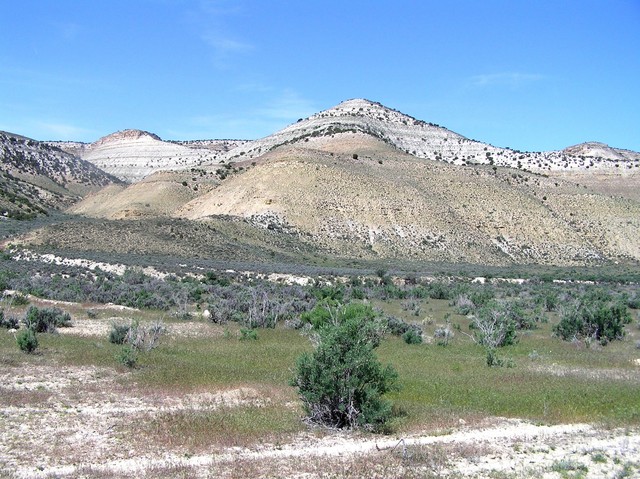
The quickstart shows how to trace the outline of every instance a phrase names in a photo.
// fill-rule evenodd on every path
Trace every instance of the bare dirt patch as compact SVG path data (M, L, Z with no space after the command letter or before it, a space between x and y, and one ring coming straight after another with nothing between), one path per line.
M609 477L621 470L633 475L640 473L640 430L604 429L585 424L541 425L513 419L493 419L469 426L461 424L453 430L424 432L402 437L310 430L285 443L269 438L269 443L256 443L247 447L224 446L224 438L204 436L209 443L202 452L191 454L184 441L130 436L140 430L139 423L154 423L156 428L170 427L176 417L199 418L201 413L224 416L231 408L268 407L272 399L270 392L248 387L190 392L145 390L130 382L128 375L112 368L38 365L10 366L0 374L0 473L8 477L32 478L61 477L386 477L561 477L556 470L576 468L589 477Z
M144 463L167 453L157 446L136 444L128 434L137 421L149 420L156 416L184 411L192 412L207 411L251 405L264 405L267 401L258 390L244 387L234 389L180 394L178 390L170 394L159 391L145 390L124 381L129 373L121 373L114 369L93 367L57 367L45 365L25 365L11 368L0 373L0 476L12 474L18 477L46 477L56 471L75 477L78 467L128 460L134 456Z

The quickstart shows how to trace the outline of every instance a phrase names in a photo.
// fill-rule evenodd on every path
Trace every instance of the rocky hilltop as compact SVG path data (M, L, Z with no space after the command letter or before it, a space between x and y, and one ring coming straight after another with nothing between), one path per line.
M464 137L438 125L419 120L375 102L363 99L353 99L299 121L276 133L262 139L246 143L228 152L226 160L235 161L255 158L277 147L296 144L311 147L318 146L328 137L334 138L347 133L359 133L376 138L401 151L419 158L435 160L457 165L487 164L542 172L547 171L582 171L590 169L602 171L627 170L640 167L640 154L621 154L624 150L573 147L562 151L542 152L522 152L506 148L500 148ZM593 142L584 145L599 145ZM592 152L585 155L587 149Z
M186 170L204 165L210 165L219 163L226 152L244 142L231 140L205 140L189 142L174 142L164 141L158 136L152 133L140 130L124 130L109 135L89 144L73 142L51 142L49 143L94 164L101 169L129 183L134 183L157 171L176 170Z
M595 142L587 142L565 148L562 152L566 155L576 157L584 157L598 159L604 159L619 163L623 163L632 164L637 163L640 159L640 153L628 150L620 149L611 147L603 143Z

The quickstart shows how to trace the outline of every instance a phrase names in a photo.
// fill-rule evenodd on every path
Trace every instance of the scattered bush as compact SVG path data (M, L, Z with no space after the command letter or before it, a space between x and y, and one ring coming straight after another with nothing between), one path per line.
M383 367L374 354L374 349L378 346L382 333L382 326L369 306L351 304L344 307L337 307L326 314L332 320L321 324L318 330L319 342L313 354L305 353L297 360L296 375L291 384L297 387L309 420L315 423L337 428L364 428L372 430L381 430L391 416L391 403L383 398L384 393L397 389L397 374L391 366Z
M18 332L16 338L18 346L21 351L28 353L33 353L37 349L38 345L38 340L35 332L33 329L27 328L28 329L23 329Z
M126 345L138 352L147 352L157 347L161 336L166 332L166 328L162 322L157 321L145 326L140 325L138 320L134 320L128 324L112 323L112 327L109 333L109 341L114 344Z
M39 308L35 306L30 306L25 316L24 323L27 328L39 333L45 332L47 333L51 333L55 332L57 327L71 327L71 318L69 313L65 312L58 308Z
M383 318L383 322L387 331L393 335L397 336L401 336L411 330L415 330L421 332L420 328L416 325L408 323L401 319L394 316L388 315Z
M576 461L565 459L560 460L556 461L552 464L551 470L560 473L565 476L567 472L573 472L588 473L588 467L581 463Z
M125 342L137 351L144 352L150 351L158 346L161 336L166 332L166 328L162 322L157 321L145 326L141 326L137 321L133 321L131 325Z
M13 329L18 329L19 325L18 318L11 315L5 315L4 310L0 310L0 328Z
M459 294L456 298L450 305L455 306L457 312L462 315L467 315L471 313L475 310L476 306L470 299L467 294Z
M619 303L614 303L605 299L582 298L584 299L565 309L560 322L552 328L556 335L567 341L590 338L599 341L603 346L614 339L621 339L625 336L624 326L632 321L626 305Z
M505 307L493 301L479 309L473 319L472 326L474 330L475 339L477 343L490 349L514 344L517 340L516 329L516 324Z
M15 306L24 306L30 303L30 301L26 295L21 292L16 292L12 297L11 303Z
M449 324L444 327L437 328L434 332L434 337L436 340L438 345L443 346L448 346L454 336L454 333Z

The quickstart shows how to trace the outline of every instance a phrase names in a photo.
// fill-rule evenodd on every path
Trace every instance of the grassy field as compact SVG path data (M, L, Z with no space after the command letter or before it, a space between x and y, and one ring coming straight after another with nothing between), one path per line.
M240 323L215 324L196 315L187 320L177 319L168 311L120 309L93 303L65 303L58 306L72 314L73 327L38 335L39 347L34 355L19 351L13 331L0 328L0 395L6 424L0 430L10 453L0 463L0 471L28 470L35 452L42 470L53 472L32 477L60 477L54 468L59 464L81 464L74 473L86 478L133 477L113 471L132 457L173 457L173 463L151 462L142 477L198 477L193 465L183 465L176 459L209 458L232 451L251 451L258 456L225 459L231 462L208 465L210 476L241 477L246 474L277 477L303 470L322 478L326 467L320 458L312 458L301 468L296 461L281 458L259 459L260 450L276 451L294 444L311 449L319 441L330 444L343 439L336 432L307 424L297 391L289 385L297 357L314 347L308 334L280 323L274 329L257 329L257 339L242 339ZM376 353L382 362L392 364L399 374L400 391L390 394L395 410L385 437L365 432L349 432L349 440L362 441L454 433L462 428L482 428L501 417L539 425L592 424L609 431L640 426L640 363L638 311L634 310L624 338L607 344L563 341L551 335L559 313L548 313L548 322L539 323L537 329L518 332L518 343L497 350L510 367L487 367L485 349L470 339L470 318L457 313L450 300L425 298L413 300L375 299L370 302L383 313L421 327L425 343L408 345L399 337L387 334ZM368 459L359 455L337 458L330 468L335 477L370 477L371 466L380 472L377 477L458 477L418 471L443 471L452 464L448 457L491 456L491 449L484 443L443 446L411 446L411 461L395 453ZM126 323L134 319L145 325L160 319L167 329L156 349L139 354L137 366L129 369L116 360L123 347L109 342L108 333L114 322ZM439 345L433 333L449 323L455 335L446 346ZM6 300L1 304L7 314L22 316L29 304L11 308ZM31 303L42 308L53 303L31 297ZM86 439L86 431L96 431Z
M551 322L530 331L520 332L518 344L499 349L500 357L511 360L513 367L487 368L485 350L462 333L469 333L469 319L456 313L446 300L422 300L420 317L402 310L399 300L378 302L385 310L421 325L428 343L408 346L400 338L386 337L378 351L381 362L393 364L399 374L401 390L392 395L397 414L390 429L399 433L419 430L444 428L490 416L520 417L545 423L572 422L600 422L610 425L640 425L640 373L635 361L640 355L635 345L640 333L635 324L628 325L626 338L604 346L565 342L551 336ZM234 410L224 427L245 436L251 432L257 438L268 433L303 431L295 391L288 385L297 356L312 348L310 339L297 330L281 327L258 330L258 340L239 340L239 326L233 323L222 326L201 320L185 321L165 321L169 331L158 348L140 356L138 367L129 371L115 361L119 347L108 342L107 337L83 336L72 334L40 334L39 354L27 355L18 350L13 335L5 332L0 337L0 359L7 365L30 364L114 368L121 372L119 383L140 388L152 394L156 391L183 394L202 391L241 388L256 390L268 400L268 407L250 406L247 411ZM216 429L210 418L172 418L173 427L181 427L183 437L202 429ZM445 315L452 324L460 327L448 347L437 345L432 339L434 330L445 323ZM202 338L170 333L174 327L189 331L190 325L203 327L211 333ZM145 311L135 314L144 321L167 313ZM82 307L71 307L76 324L83 323ZM98 317L95 321L112 322L113 314L108 319Z

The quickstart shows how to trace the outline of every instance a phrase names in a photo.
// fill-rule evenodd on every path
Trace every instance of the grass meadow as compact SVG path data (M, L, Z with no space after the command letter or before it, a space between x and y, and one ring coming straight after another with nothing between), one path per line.
M543 424L587 422L612 427L640 425L640 368L636 362L640 355L636 346L640 333L636 321L626 326L627 336L606 346L563 341L552 336L553 315L536 329L519 332L518 343L498 350L510 367L487 367L485 349L470 340L469 319L457 313L448 301L428 298L418 301L419 314L406 311L399 300L374 301L375 305L421 327L426 341L422 344L408 345L401 338L388 335L377 350L380 361L391 364L398 371L401 389L391 395L395 413L387 432L400 435L421 431L444 432L461 424L474 424L493 417L520 418ZM232 390L249 391L252 400L215 408L166 411L125 427L124 434L141 443L153 443L192 452L214 447L249 446L265 442L278 444L302 432L315 432L302 421L302 408L295 391L289 384L297 356L313 347L308 335L280 324L275 329L257 329L257 339L241 340L240 327L235 323L219 325L195 317L189 320L165 319L168 330L156 349L140 355L137 366L130 370L115 360L121 346L111 344L106 335L40 334L37 354L24 354L18 350L13 333L3 330L0 336L0 361L9 368L41 365L108 368L115 370L117 383L125 390L135 390L150 398ZM438 345L433 338L435 330L447 321L453 326L454 336L447 346ZM124 321L136 317L142 321L166 316L166 311L118 312ZM70 306L76 326L88 320L86 312L96 305ZM171 331L204 328L205 335L181 335ZM113 322L117 316L100 313L96 321Z

